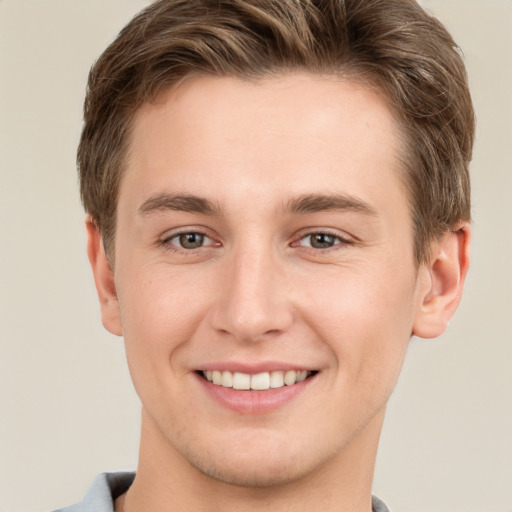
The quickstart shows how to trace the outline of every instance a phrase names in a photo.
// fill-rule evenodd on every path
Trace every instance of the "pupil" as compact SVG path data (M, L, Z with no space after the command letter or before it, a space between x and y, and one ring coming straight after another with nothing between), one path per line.
M316 248L328 248L333 246L334 242L334 237L330 235L326 234L323 234L319 233L321 234L316 234L312 236L311 245Z
M180 245L185 248L190 249L201 247L203 242L204 236L198 233L186 233L180 235Z

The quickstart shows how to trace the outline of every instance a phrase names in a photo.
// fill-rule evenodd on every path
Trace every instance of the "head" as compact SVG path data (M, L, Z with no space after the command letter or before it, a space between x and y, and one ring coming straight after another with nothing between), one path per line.
M82 202L99 227L110 262L114 263L117 200L120 184L129 154L130 136L134 116L141 106L154 100L162 92L195 75L230 76L252 81L292 71L306 71L316 74L343 78L375 87L390 105L400 127L402 176L408 192L415 237L415 256L419 264L428 258L430 242L459 223L470 219L470 191L468 166L471 158L474 133L474 115L464 66L457 46L440 22L423 11L414 0L332 0L325 2L285 0L278 2L260 0L250 1L165 0L155 2L133 19L97 61L90 74L84 116L85 122L78 153Z
M441 333L456 307L467 266L467 229L460 229L469 218L468 165L473 134L473 118L464 69L454 43L443 27L410 0L306 1L185 1L157 1L135 18L104 53L91 71L79 157L83 201L91 219L89 251L107 329L124 337L130 372L144 407L143 441L153 445L142 453L167 453L157 460L163 466L185 460L177 473L186 475L192 467L223 482L255 487L288 483L335 462L354 475L368 474L386 403L396 381L412 333L431 338ZM228 381L237 373L243 387L257 373L257 387L281 371L299 372L305 381L264 391L232 391Z

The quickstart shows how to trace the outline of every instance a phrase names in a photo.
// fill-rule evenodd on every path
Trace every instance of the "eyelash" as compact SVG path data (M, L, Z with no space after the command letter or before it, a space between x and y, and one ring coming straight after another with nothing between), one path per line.
M194 252L200 249L205 247L204 245L194 248L186 248L180 245L179 246L179 242L175 243L170 242L175 239L178 239L183 236L188 235L188 236L193 235L199 236L210 240L214 243L208 245L210 246L221 245L217 243L203 231L195 229L196 230L186 230L171 234L160 241L159 244L166 250L173 252L184 252L189 253Z
M353 241L338 234L332 232L328 230L319 230L317 231L311 231L304 234L297 241L292 244L294 246L299 246L303 248L308 251L317 253L340 249L340 248L348 245L352 245L355 243ZM309 245L302 245L301 241L302 242L308 239L310 239L315 236L321 236L330 238L333 242L332 246L321 248L316 248Z
M164 249L172 252L191 253L206 247L219 246L222 244L216 242L203 231L199 230L184 230L170 235L161 240L159 243ZM337 246L342 246L353 245L353 241L333 233L328 230L320 230L305 233L296 241L291 244L292 247L301 247L310 252L319 253L337 249ZM201 244L199 247L189 248L183 247L180 242L172 243L171 241L186 235L188 236L193 235L199 236L208 239L214 243L206 245ZM310 239L315 236L323 236L332 239L333 243L330 247L317 248L300 243L308 239Z

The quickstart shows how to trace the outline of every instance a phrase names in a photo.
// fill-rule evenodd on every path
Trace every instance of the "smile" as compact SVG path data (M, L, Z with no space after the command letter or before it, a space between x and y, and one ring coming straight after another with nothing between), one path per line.
M249 365L239 364L232 364L232 369L221 368L225 364L212 365L202 370L194 371L196 380L204 392L216 403L239 414L250 415L269 414L295 401L309 389L314 389L317 382L320 371L316 370L305 370L304 368L286 369L286 364L272 362L268 364L261 363Z
M289 370L265 372L254 374L250 374L239 372L208 370L209 371L202 371L202 376L212 383L216 385L237 390L253 390L258 391L281 388L285 386L290 386L303 381L315 372L302 370L304 371Z

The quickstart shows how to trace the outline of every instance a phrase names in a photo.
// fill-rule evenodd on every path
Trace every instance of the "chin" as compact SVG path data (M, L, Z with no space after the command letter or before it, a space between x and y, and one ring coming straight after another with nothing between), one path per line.
M190 461L201 473L210 478L226 484L240 487L255 488L263 488L283 486L294 482L304 477L308 473L289 460L283 461L262 461L260 456L259 461L249 460L216 463L211 460L203 460Z
M313 450L295 445L290 439L271 440L267 439L263 442L255 442L243 437L231 443L229 447L217 445L217 450L201 449L196 445L181 446L180 453L193 467L208 478L230 485L252 488L264 488L282 486L301 480L329 459L329 454L321 454ZM304 456L309 453L309 457Z

